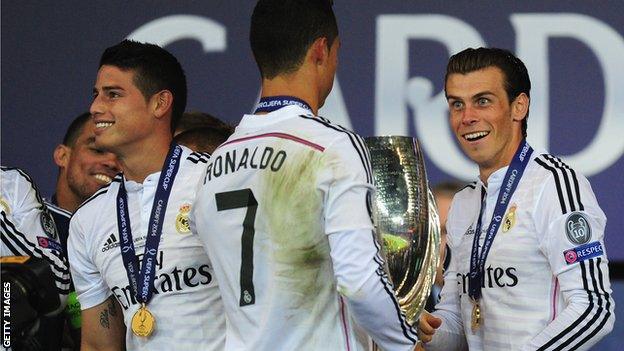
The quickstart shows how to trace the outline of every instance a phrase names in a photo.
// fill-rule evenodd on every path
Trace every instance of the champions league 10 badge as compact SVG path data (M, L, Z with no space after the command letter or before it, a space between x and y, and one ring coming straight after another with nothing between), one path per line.
M565 229L568 240L572 243L577 245L584 244L590 241L591 237L591 228L587 219L584 215L578 212L574 212L567 217L565 224Z
M41 225L45 233L48 237L52 239L56 239L57 237L57 232L56 225L52 216L47 210L48 209L44 209L41 213L40 215L40 219Z

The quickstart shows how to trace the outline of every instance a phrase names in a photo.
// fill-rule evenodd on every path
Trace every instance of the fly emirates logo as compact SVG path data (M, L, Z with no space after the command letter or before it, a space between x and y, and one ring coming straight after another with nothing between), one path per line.
M516 274L516 267L511 267L505 268L488 266L485 270L484 278L482 282L481 287L485 289L490 288L496 288L513 287L518 284L518 278ZM461 294L467 294L468 288L469 273L464 274L460 273L457 273L457 282L460 287Z
M152 293L155 295L163 293L178 292L202 286L209 285L213 280L209 265L205 264L199 266L181 267L176 266L163 270L164 255L163 251L159 251L156 261L156 265L157 269ZM126 310L132 305L138 304L129 284L124 286L114 286L111 290L115 295L122 307ZM137 255L140 263L143 254Z

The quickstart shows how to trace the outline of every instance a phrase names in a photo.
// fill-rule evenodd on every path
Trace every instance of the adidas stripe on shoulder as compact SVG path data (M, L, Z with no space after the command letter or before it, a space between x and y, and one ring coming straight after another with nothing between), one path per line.
M557 157L547 154L542 154L535 158L535 162L552 174L555 184L562 213L563 214L576 211L584 211L584 206L582 202L578 178L574 170Z

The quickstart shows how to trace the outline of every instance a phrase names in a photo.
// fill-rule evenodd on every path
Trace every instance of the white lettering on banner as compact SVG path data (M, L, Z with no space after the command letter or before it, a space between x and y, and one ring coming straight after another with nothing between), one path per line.
M458 178L467 178L477 173L476 166L465 157L455 142L448 124L448 109L444 92L433 92L433 83L423 77L409 77L409 40L418 39L425 39L438 41L446 47L449 53L455 53L468 47L485 46L485 43L477 31L465 22L449 16L439 15L382 15L377 18L377 54L375 120L375 135L410 135L408 128L408 110L406 103L412 108L417 136L423 149L435 165L443 171ZM446 61L449 57L441 58Z
M450 55L466 48L487 45L477 30L467 23L455 17L436 14L418 15L381 15L377 17L376 34L375 135L410 135L408 119L411 110L418 139L425 152L437 168L454 177L464 179L474 176L477 172L476 167L460 150L448 125L448 108L443 91L433 91L434 84L426 77L409 77L409 40L433 40L445 46ZM589 145L576 154L563 156L565 161L587 176L596 175L613 164L624 154L624 102L624 70L620 69L624 53L624 40L621 35L600 20L585 15L556 13L532 14L512 14L509 19L516 33L517 55L527 64L532 80L531 105L528 138L533 147L548 149L550 136L549 125L549 63L548 50L548 39L554 37L566 37L578 40L587 46L596 55L602 71L605 85L604 111L597 131ZM205 52L226 51L226 28L221 24L205 17L189 15L172 15L146 23L131 33L128 38L165 46L178 40L193 39L201 42ZM353 128L337 77L332 90L319 114L347 128ZM576 119L588 116L570 116ZM448 57L439 58L446 61Z
M517 54L525 62L531 76L532 86L531 113L528 125L528 139L536 147L544 147L548 150L549 142L549 109L549 64L557 64L548 60L548 39L554 37L566 37L578 40L589 47L598 60L603 74L605 97L603 113L600 124L594 138L587 147L576 154L561 157L581 173L587 176L598 174L616 162L624 152L624 85L624 71L621 66L624 59L624 38L612 28L597 19L582 14L514 14L509 17L516 32ZM588 116L570 116L575 119L584 118Z
M176 41L187 39L191 39L199 41L202 45L204 52L222 52L226 50L226 30L224 26L213 20L201 16L189 15L171 15L154 20L147 23L138 28L128 35L128 39L156 44L163 47Z

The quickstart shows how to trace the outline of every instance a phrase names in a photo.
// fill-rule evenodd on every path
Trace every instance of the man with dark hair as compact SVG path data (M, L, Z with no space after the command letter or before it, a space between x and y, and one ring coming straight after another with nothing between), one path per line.
M184 112L182 116L177 123L175 127L174 133L174 137L188 130L200 128L209 128L233 132L233 127L210 114L204 112L193 111L189 112Z
M55 193L51 198L52 208L55 214L64 211L64 213L72 213L87 199L102 187L109 184L114 176L120 171L114 154L103 151L95 147L95 136L94 132L95 126L91 119L90 113L86 112L74 119L68 128L62 143L56 146L53 156L56 164L59 168ZM58 220L56 225L60 227L61 241L66 249L67 232L69 220L68 216L64 226Z
M447 220L448 242L453 253L441 297L434 314L422 313L418 331L428 350L537 350L587 350L612 330L614 322L614 307L609 280L608 262L604 245L605 216L598 204L587 179L557 158L541 150L533 150L525 139L529 99L530 81L524 64L510 52L500 49L480 48L465 50L451 57L447 69L445 89L450 111L450 124L462 149L479 167L479 178L455 194Z
M186 78L183 70L174 55L161 55L161 48L153 44L145 44L138 46L136 42L125 40L117 45L109 48L103 53L100 62L100 67L108 65L114 66L123 71L134 71L133 83L142 94L146 101L155 94L163 90L169 91L173 99L171 110L171 131L175 131L175 126L185 110L187 99L187 93Z
M217 147L228 139L228 138L233 132L233 128L202 127L187 130L175 136L174 141L179 144L185 146L194 151L212 154Z
M531 84L528 72L524 63L510 52L506 50L497 48L469 48L450 58L447 68L445 79L446 82L450 74L466 74L478 70L490 67L497 67L501 72L503 76L503 87L510 103L521 94L526 95L527 99L530 99L530 94ZM527 126L529 114L529 106L527 106L527 111L521 123L521 130L523 139L527 137Z
M226 349L247 350L347 350L357 347L352 316L384 350L412 350L416 341L416 334L401 312L384 269L369 212L370 196L373 189L368 151L359 136L316 115L331 90L336 69L339 44L336 21L330 0L260 0L252 14L250 41L262 78L261 99L254 113L243 117L232 136L215 151L208 166L204 183L199 192L192 221L213 262L222 293L227 316Z
M66 255L69 226L71 215L81 204L102 187L110 183L119 170L114 154L97 149L94 144L95 137L94 132L95 126L91 119L90 113L85 112L74 119L68 128L61 144L57 145L53 153L54 161L59 168L55 192L50 201L45 203L55 221L63 251ZM67 330L71 332L71 337L63 338L67 343L74 342L75 349L79 349L80 331L80 307L72 284L68 300L68 304L66 314L69 321Z
M196 190L206 171L207 157L172 142L173 119L178 119L185 107L186 87L184 73L176 57L158 46L126 40L104 51L93 91L94 97L90 110L95 124L95 145L117 155L123 173L107 186L97 192L76 211L71 220L68 250L72 273L82 311L82 349L121 349L125 346L133 350L223 350L225 320L212 266L197 236L189 227L188 216L194 205Z

